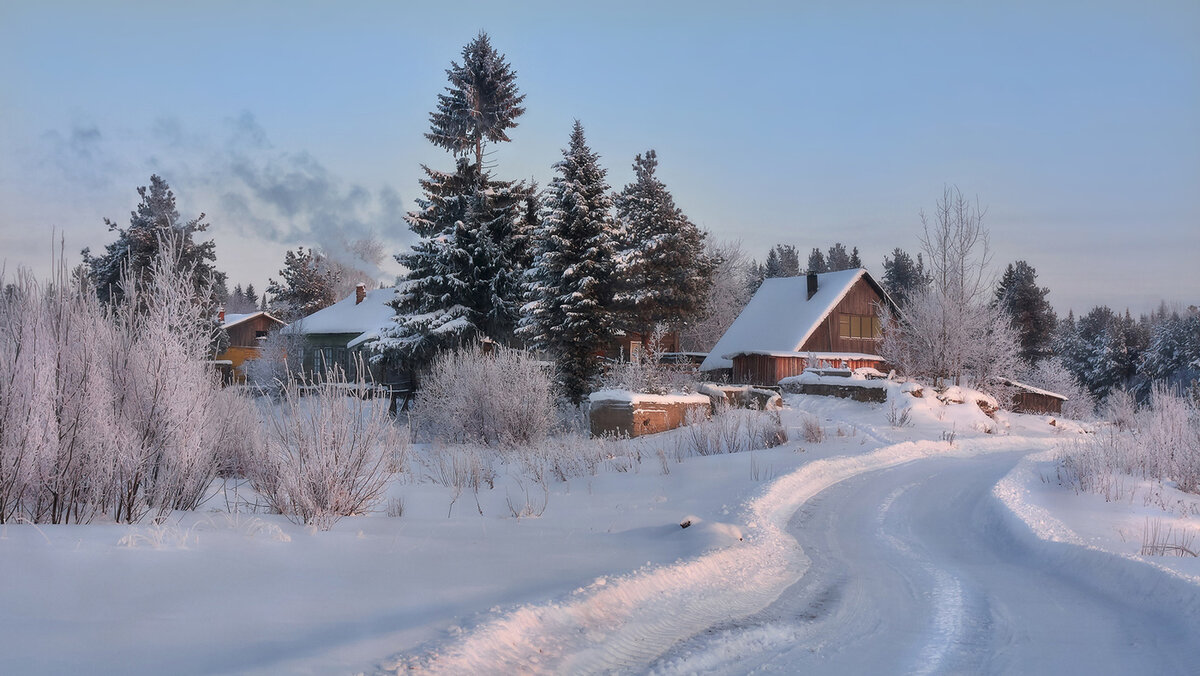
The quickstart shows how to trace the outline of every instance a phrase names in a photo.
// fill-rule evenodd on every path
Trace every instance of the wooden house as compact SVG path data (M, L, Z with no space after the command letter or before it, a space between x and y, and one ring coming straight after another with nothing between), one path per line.
M394 298L395 289L391 288L367 290L364 284L359 284L354 293L330 306L294 322L283 329L284 334L303 337L303 353L300 358L302 368L309 373L315 373L334 366L341 368L352 381L360 376L384 385L389 381L388 375L367 365L369 344L378 338L380 330L391 323L395 314L388 302ZM367 371L360 374L359 364L365 364Z
M881 307L895 311L895 304L865 269L843 271L765 280L746 307L717 343L701 365L701 370L713 374L726 372L733 383L767 386L776 385L780 379L802 373L808 367L826 366L841 368L875 367L884 370L878 347L882 336L878 314Z
M228 380L244 380L241 367L245 361L258 358L261 354L261 344L271 332L279 330L285 326L284 322L266 312L257 312L245 314L228 314L221 310L218 320L230 339L229 345L225 350L214 357L214 362L220 364L228 361Z

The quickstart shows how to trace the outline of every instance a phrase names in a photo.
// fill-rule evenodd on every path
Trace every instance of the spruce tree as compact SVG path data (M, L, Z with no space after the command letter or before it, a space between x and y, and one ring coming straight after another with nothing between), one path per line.
M620 235L613 303L619 328L639 333L645 338L660 323L676 327L695 316L702 310L712 279L715 263L705 252L705 236L675 204L672 195L655 174L658 162L655 150L649 150L643 155L637 155L633 165L635 179L614 198Z
M291 322L303 318L333 304L338 300L334 290L339 280L337 272L329 266L323 254L314 250L298 247L295 252L290 250L285 253L284 267L279 271L281 282L270 278L267 290L272 296L271 311L284 321Z
M431 129L426 138L457 157L455 171L448 173L422 166L426 176L420 181L424 195L417 201L418 209L406 215L408 226L421 238L409 252L395 255L397 260L409 270L398 284L393 306L397 312L395 323L381 332L374 358L414 370L442 349L461 345L483 334L505 342L513 332L519 309L521 258L528 259L523 238L532 186L495 179L483 163L487 144L508 141L507 131L524 111L513 71L502 55L494 50L486 33L481 33L462 50L463 64L453 62L447 72L449 84L430 117Z
M808 260L807 267L807 273L811 274L816 273L824 273L830 271L824 255L819 248L813 248Z
M1056 320L1054 310L1046 298L1050 289L1037 286L1036 270L1025 261L1018 261L1006 267L995 293L995 301L1011 318L1014 326L1020 335L1021 357L1031 365L1050 354Z
M852 268L850 257L845 247L841 242L836 242L829 250L827 258L827 267L828 271L833 272L845 270Z
M908 253L897 247L893 251L891 257L885 256L883 262L883 275L881 281L883 288L898 305L902 307L912 298L928 287L931 281L931 276L926 272L921 253L914 261Z
M858 269L863 267L862 261L860 257L859 252L857 247L853 247L852 251L850 255L849 263L851 269Z
M102 255L93 257L87 248L82 253L84 265L100 299L107 303L123 303L126 290L121 287L122 273L127 268L131 279L136 285L147 278L150 267L159 254L161 246L169 239L174 241L180 249L179 267L189 270L197 301L214 311L224 293L225 274L215 269L215 245L212 241L196 242L195 235L207 229L203 213L193 220L183 220L176 207L175 196L166 182L157 175L151 175L149 185L137 188L141 201L131 214L129 227L125 230L109 219L103 219L109 230L117 233L116 241L107 245Z
M557 174L546 191L541 232L535 246L535 263L527 277L525 306L520 331L530 342L554 355L564 392L573 404L580 405L600 373L600 354L613 337L612 282L616 256L615 226L611 214L612 205L605 170L598 165L599 156L587 147L582 125L576 120L563 159L554 166Z

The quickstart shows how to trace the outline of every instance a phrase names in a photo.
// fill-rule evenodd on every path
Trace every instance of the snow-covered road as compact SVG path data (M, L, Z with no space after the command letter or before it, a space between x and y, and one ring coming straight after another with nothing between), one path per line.
M931 458L859 475L824 490L797 512L787 527L812 562L802 578L767 609L751 617L714 628L678 646L650 667L654 673L1127 673L1185 674L1200 670L1200 623L1197 588L1138 562L1073 545L1038 540L991 495L992 488L1025 453L1015 452L962 458Z

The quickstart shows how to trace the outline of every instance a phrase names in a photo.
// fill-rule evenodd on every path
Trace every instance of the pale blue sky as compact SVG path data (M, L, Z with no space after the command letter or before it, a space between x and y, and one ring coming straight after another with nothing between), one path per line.
M176 190L185 216L207 211L221 266L233 281L262 286L280 267L285 246L331 244L338 234L376 231L396 251L412 239L399 216L416 197L420 162L447 169L452 161L422 138L447 65L479 29L487 30L518 73L528 112L495 157L500 177L549 180L574 118L581 119L616 188L630 180L633 155L653 146L660 155L660 173L687 214L721 238L737 238L759 259L774 241L826 248L836 240L858 246L873 273L895 245L916 252L920 209L931 209L944 184L954 183L987 206L997 266L1022 257L1034 265L1059 311L1102 303L1143 312L1162 299L1188 304L1200 301L1200 2L870 3L656 3L455 3L452 11L433 3L157 2L58 3L5 0L0 10L0 260L45 270L53 227L65 234L69 251L110 242L101 217L125 222L151 172L160 172Z

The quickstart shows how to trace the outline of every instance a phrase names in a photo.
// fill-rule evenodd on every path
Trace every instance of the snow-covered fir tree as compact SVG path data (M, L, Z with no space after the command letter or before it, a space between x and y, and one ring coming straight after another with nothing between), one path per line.
M996 289L994 301L1009 315L1020 335L1021 355L1026 362L1032 364L1050 354L1057 317L1047 298L1049 288L1037 286L1037 271L1025 261L1018 261L1007 266Z
M933 279L926 271L922 258L922 254L918 253L915 261L908 253L897 247L892 253L891 257L885 256L883 262L883 275L880 283L897 305L903 307L914 294L924 290Z
M176 207L175 196L166 181L157 175L151 175L149 185L137 188L141 200L131 215L129 227L124 229L109 219L103 219L109 230L117 233L117 240L107 245L102 255L92 256L89 249L83 249L82 256L91 282L103 302L121 302L129 290L121 286L123 271L128 267L130 283L139 284L148 277L150 267L168 240L178 248L176 264L187 271L198 302L213 314L225 283L225 274L215 268L215 245L211 240L198 242L194 237L208 228L204 213L191 220L183 220Z
M777 244L769 251L764 268L764 278L793 277L801 274L797 250L793 245L783 244Z
M617 258L613 305L619 328L648 336L656 324L679 326L698 315L703 308L712 280L715 264L706 251L705 234L678 208L665 184L655 175L658 162L655 150L649 150L644 154L637 155L633 165L636 179L615 196L621 250Z
M462 49L463 64L453 62L446 72L450 84L438 98L438 108L430 115L431 131L425 135L433 143L458 156L474 154L476 166L482 166L486 143L506 142L510 140L507 134L508 129L518 126L516 119L526 111L520 104L526 97L517 90L516 74L504 57L493 48L487 33L481 32Z
M423 237L409 251L395 258L408 269L391 304L398 311L394 324L383 331L376 348L381 358L414 366L428 361L438 350L457 347L482 334L503 341L511 335L519 312L520 272L509 260L513 224L526 196L523 186L482 177L484 188L479 190L478 166L460 157L455 174L446 174L424 167L427 177L420 182L426 196L417 200L419 209L405 216L412 230Z
M541 232L535 246L535 263L528 275L520 333L536 346L548 351L554 356L565 395L576 405L582 402L600 373L600 354L613 337L612 284L617 244L606 172L599 164L599 156L587 146L582 125L576 121L561 161L555 164L556 176L546 190Z
M298 247L295 252L290 250L285 253L284 267L279 271L282 280L269 279L267 291L271 296L270 310L281 319L290 322L300 319L331 305L338 300L335 293L335 288L339 280L336 271L327 265L324 255L314 250Z
M845 247L840 241L830 247L826 261L827 261L828 271L833 272L850 269L857 266L852 265L850 256Z
M1161 317L1152 330L1149 345L1143 355L1139 371L1150 382L1160 381L1176 387L1194 387L1200 379L1200 310L1193 305L1184 316L1174 313Z
M532 186L495 179L484 163L486 144L509 141L507 130L516 126L524 96L516 90L515 73L483 32L462 49L463 64L453 62L447 72L449 85L439 97L437 109L430 115L431 131L425 135L432 143L451 152L457 158L455 170L449 174L423 166L426 176L421 182L423 197L417 200L418 209L405 216L409 227L421 238L409 252L395 255L408 271L398 283L393 306L397 312L394 324L382 331L373 359L414 369L429 361L437 350L460 345L482 334L504 342L510 338L518 316L522 258L528 259L524 235Z
M807 274L830 272L829 267L823 252L818 248L813 248L807 263Z

